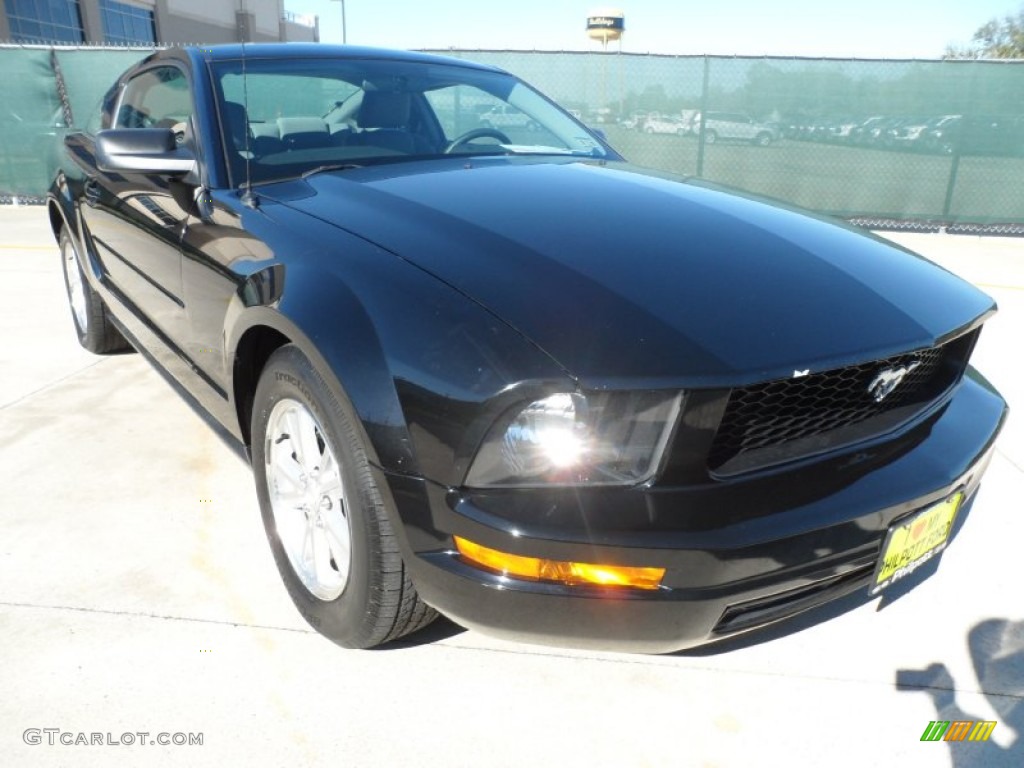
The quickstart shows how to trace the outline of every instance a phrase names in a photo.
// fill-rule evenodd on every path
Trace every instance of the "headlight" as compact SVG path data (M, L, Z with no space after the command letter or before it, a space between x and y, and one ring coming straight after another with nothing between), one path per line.
M471 487L518 487L556 485L633 485L650 479L658 469L678 414L682 392L639 392L557 393L511 409L491 429L484 440L468 472L466 484Z

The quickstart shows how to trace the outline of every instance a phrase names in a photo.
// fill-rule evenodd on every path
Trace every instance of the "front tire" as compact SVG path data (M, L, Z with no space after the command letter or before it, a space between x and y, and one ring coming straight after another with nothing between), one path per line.
M76 333L82 347L96 354L110 354L130 349L130 345L112 323L107 309L102 300L89 284L85 277L77 250L66 228L62 227L59 236L59 242L64 280L69 304Z
M341 403L318 370L296 346L286 344L271 355L260 378L255 395L252 420L252 455L257 491L266 533L281 576L296 607L313 628L339 645L350 648L367 648L393 640L428 625L437 613L420 600L408 576L385 507L383 496L373 477L357 418L349 405Z
M717 142L718 137L716 131L707 131L705 137L705 144L713 144Z

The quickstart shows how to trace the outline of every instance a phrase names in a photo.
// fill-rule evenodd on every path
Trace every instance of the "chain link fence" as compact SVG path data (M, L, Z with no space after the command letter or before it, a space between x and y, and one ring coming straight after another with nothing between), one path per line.
M639 55L594 53L450 50L437 53L499 66L521 76L606 135L612 146L638 165L731 186L873 227L1024 234L1024 61L906 61ZM139 49L59 49L0 46L0 197L39 200L48 185L66 126L85 126L97 111L101 96L122 70L151 51Z

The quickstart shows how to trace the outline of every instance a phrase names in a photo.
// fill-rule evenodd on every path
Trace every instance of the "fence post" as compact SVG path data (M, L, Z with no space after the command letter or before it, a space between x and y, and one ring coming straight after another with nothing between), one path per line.
M704 56L703 82L702 87L698 142L697 164L695 176L699 178L703 178L704 153L705 149L705 130L709 84L709 55Z
M949 178L947 186L943 208L942 216L945 223L951 223L950 214L952 205L952 201L956 185L961 154L960 153L959 141L956 141L954 147Z

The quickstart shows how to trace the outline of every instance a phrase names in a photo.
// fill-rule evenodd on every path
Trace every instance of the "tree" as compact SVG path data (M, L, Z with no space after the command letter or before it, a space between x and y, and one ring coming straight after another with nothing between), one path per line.
M1015 15L1008 15L1001 20L994 18L979 28L973 35L972 44L962 48L948 46L944 58L948 59L1013 58L1024 58L1024 5Z

